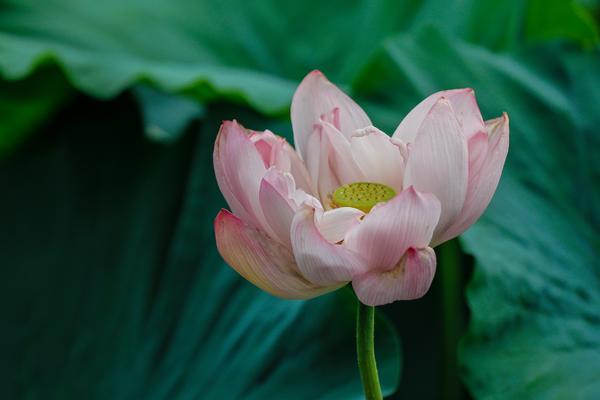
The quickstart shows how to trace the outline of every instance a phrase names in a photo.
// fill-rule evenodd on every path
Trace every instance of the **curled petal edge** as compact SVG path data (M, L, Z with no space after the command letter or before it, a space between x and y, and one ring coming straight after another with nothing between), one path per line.
M409 248L398 264L394 269L382 272L378 271L369 272L354 279L352 283L356 295L363 304L371 306L378 306L391 303L400 300L412 300L417 299L425 295L431 286L436 270L436 256L432 248L428 247L421 249Z
M305 279L300 273L288 248L271 239L261 231L248 225L227 210L221 210L217 216L214 223L215 234L218 251L226 262L243 277L259 288L275 296L286 299L309 299L337 289L343 285L335 285L326 287L314 284Z

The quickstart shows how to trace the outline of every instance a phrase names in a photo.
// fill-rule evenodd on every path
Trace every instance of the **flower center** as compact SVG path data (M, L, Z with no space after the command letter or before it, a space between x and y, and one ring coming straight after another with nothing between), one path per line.
M338 207L351 207L356 208L366 213L370 211L376 204L390 200L396 195L395 191L391 188L383 184L367 182L357 182L343 185L336 189L332 197L333 203Z

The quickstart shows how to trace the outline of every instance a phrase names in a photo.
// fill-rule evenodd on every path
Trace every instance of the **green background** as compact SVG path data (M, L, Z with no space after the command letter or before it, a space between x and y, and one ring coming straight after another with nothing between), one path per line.
M289 105L295 87L305 74L316 67L357 99L378 127L389 133L418 101L437 90L473 86L486 120L507 111L511 119L511 149L498 191L485 215L464 236L437 249L439 269L430 292L423 299L381 307L376 330L378 355L385 392L392 398L449 399L600 399L600 129L599 1L540 0L310 1L301 2L216 0L141 1L0 0L0 383L0 397L12 399L362 399L354 357L354 302L348 288L312 301L282 301L259 291L227 268L216 252L212 227L214 216L224 204L212 172L212 146L220 121L234 118L252 129L270 129L291 139Z

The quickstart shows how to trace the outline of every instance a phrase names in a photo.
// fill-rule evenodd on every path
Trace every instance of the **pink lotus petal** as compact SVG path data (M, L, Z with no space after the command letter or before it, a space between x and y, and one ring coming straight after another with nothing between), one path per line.
M475 97L473 89L467 88L442 91L436 93L429 96L409 112L399 125L393 135L394 138L398 138L408 143L415 141L420 127L432 107L442 98L447 98L455 112L462 129L461 130L468 141L472 136L478 132L485 131L484 123L478 106Z
M327 208L331 208L329 198L336 188L346 183L363 180L363 176L360 170L354 161L348 140L332 125L325 122L321 122L315 126L315 130L309 140L307 148L307 153L305 158L308 171L312 181L315 186L313 190L318 195L322 202Z
M267 223L269 224L275 235L274 239L291 248L290 230L293 218L297 208L293 198L294 193L296 189L292 176L274 168L270 168L261 182L259 197Z
M448 230L441 235L435 242L436 245L459 235L475 222L483 213L489 204L499 182L509 147L509 120L508 116L505 112L503 116L492 120L486 121L487 136L489 137L485 157L482 161L473 162L473 169L470 164L469 179L469 183L465 203L460 215Z
M329 141L322 131L322 129L315 129L307 144L307 154L305 159L308 172L313 185L312 193L323 201L329 209L329 206L326 200L329 193L333 193L336 188L340 186L339 180L335 175L330 166L329 159L329 153L333 151Z
M291 233L293 253L300 271L307 279L316 284L327 286L351 281L354 276L365 271L366 265L361 256L352 252L340 245L329 242L320 232L315 223L315 210L309 206L297 212L292 224Z
M220 189L233 212L247 222L258 228L267 229L266 224L259 201L259 190L260 182L266 171L265 165L260 154L250 139L245 129L235 121L225 121L221 126L215 144L213 155L213 160L216 178Z
M289 249L270 239L261 231L249 226L234 215L222 209L215 219L215 235L218 250L225 261L243 277L261 289L275 296L287 299L306 299L318 296L338 288L340 286L322 287L307 281L299 272Z
M365 214L365 213L355 208L347 207L342 207L329 210L324 212L318 220L318 229L326 240L332 243L336 243L342 241L349 230L360 223Z
M402 189L402 184L405 161L403 157L403 149L399 146L391 141L390 137L376 128L371 126L357 131L352 135L351 144L352 156L361 170L364 176L364 181L382 183L393 188L399 193Z
M468 143L469 161L469 178L470 180L474 173L478 173L483 165L486 159L488 151L489 145L489 136L487 132L483 131L484 132L479 132L472 137L471 138Z
M354 279L352 283L356 295L363 304L374 306L384 305L399 300L412 300L422 297L429 289L435 274L436 266L436 257L432 248L428 247L422 249L416 249L410 248L395 268L384 272L369 272Z
M266 168L275 167L282 171L291 173L296 183L297 187L310 193L312 185L308 173L304 164L296 152L283 137L277 136L267 129L263 132L254 132L250 137L262 158L265 164Z
M409 247L420 248L428 246L440 215L440 203L432 194L418 193L414 188L410 187L386 203L375 206L359 225L348 231L344 242L344 246L365 258L368 264L369 270L389 270L395 266Z
M460 213L465 201L468 179L468 153L466 139L461 133L459 124L448 100L442 98L433 106L421 125L416 141L409 148L409 154L403 183L407 186L413 185L419 191L432 193L438 198L442 206L441 215L433 237L445 231Z
M302 158L306 160L309 137L313 134L314 124L322 120L330 122L335 126L348 138L354 130L371 125L371 121L362 109L349 97L334 85L319 71L313 71L306 76L299 86L294 95L291 107L291 116L294 135L294 143Z
M326 138L329 144L328 160L330 167L334 174L338 177L340 184L344 184L363 180L364 176L354 159L352 153L351 145L347 138L342 135L340 131L331 124L324 122L316 126L321 128L324 138Z

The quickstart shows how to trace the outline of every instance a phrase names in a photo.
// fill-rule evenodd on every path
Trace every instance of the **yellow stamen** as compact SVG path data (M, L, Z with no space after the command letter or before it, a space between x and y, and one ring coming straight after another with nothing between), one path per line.
M396 195L395 191L391 188L383 184L367 182L357 182L340 186L333 194L333 202L336 207L351 207L356 208L366 213L369 212L377 203L388 201Z

